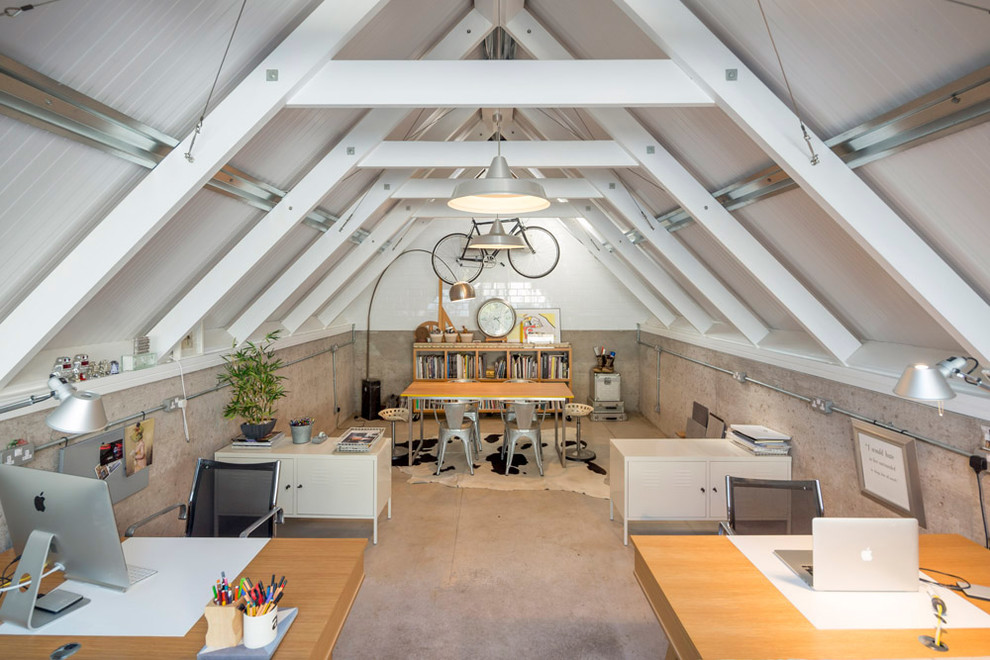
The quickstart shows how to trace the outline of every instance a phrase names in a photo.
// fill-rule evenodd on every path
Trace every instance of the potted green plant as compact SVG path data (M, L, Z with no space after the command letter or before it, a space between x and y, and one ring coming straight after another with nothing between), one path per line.
M271 432L275 425L276 402L287 394L283 384L285 377L276 372L283 365L282 360L276 357L272 344L278 339L280 331L269 332L259 344L248 341L242 348L224 356L223 372L218 375L218 383L231 386L231 397L223 412L225 418L243 418L241 429L246 438L256 440L263 438Z
M292 440L294 444L304 444L310 441L314 419L310 417L303 417L301 418L294 418L290 420L290 428L292 436Z

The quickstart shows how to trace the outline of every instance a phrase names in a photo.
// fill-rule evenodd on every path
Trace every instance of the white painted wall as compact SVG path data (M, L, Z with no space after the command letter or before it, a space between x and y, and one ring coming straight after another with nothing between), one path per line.
M538 280L520 277L508 264L506 258L499 259L506 264L486 269L474 283L478 298L466 303L451 303L446 298L449 286L444 287L444 308L457 326L477 330L474 315L482 302L492 297L505 298L516 308L559 308L561 313L562 328L566 330L630 330L640 323L656 320L635 297L554 219L530 223L540 224L551 230L560 244L561 256L557 268L549 275ZM375 295L371 326L373 330L413 330L422 322L437 319L437 279L431 267L430 254L414 253L400 258L388 269ZM466 230L466 222L459 220L435 220L409 247L431 250L438 239L451 232ZM333 323L354 323L359 330L365 329L371 285Z

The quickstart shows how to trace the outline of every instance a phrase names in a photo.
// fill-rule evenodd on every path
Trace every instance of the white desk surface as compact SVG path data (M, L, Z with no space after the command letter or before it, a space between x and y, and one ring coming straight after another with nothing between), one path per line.
M817 629L905 629L934 628L935 621L930 596L925 587L916 592L825 592L815 591L789 569L772 551L780 549L812 549L811 535L771 536L736 536L727 537L740 551L791 603ZM990 616L950 590L932 586L932 591L946 602L946 628L990 628Z
M68 580L61 587L89 598L93 602L39 629L29 630L6 623L0 624L0 634L27 635L146 636L184 637L203 614L205 605L213 598L211 589L223 570L230 581L235 579L270 539L210 538L163 538L141 537L127 539L122 545L126 563L154 569L159 572L136 584L124 593L86 583ZM250 576L254 579L268 576Z

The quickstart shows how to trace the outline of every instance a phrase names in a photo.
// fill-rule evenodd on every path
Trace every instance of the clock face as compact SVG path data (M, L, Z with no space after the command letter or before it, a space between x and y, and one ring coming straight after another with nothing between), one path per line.
M513 329L516 323L516 315L514 310L505 300L494 298L482 304L477 313L477 322L480 330L489 337L504 337Z

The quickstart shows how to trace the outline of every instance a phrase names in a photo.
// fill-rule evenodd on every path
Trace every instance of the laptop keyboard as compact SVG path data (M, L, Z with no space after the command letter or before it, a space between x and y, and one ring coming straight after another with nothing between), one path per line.
M158 572L157 570L128 564L127 567L129 583L132 585Z

